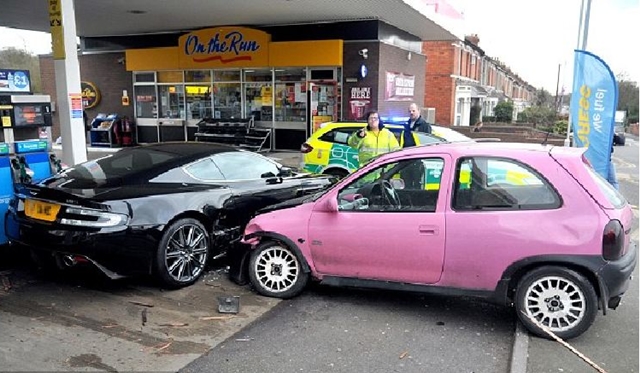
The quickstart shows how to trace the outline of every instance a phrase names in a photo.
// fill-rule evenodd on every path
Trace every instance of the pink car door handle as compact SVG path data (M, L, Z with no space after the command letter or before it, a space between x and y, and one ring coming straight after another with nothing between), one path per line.
M439 230L437 226L431 225L420 225L419 228L419 232L422 233L432 235L434 235L438 234Z

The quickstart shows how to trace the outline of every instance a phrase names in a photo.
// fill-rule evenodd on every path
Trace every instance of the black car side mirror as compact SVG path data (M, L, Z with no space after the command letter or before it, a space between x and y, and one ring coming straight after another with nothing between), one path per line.
M293 176L294 173L292 168L284 166L280 168L280 172L279 170L278 176L283 177L289 177Z

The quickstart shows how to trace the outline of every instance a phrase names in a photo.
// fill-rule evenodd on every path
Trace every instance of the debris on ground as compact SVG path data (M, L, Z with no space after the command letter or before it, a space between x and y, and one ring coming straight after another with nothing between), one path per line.
M146 308L142 310L141 315L142 322L142 326L145 326L147 321L147 310Z
M239 311L239 296L222 296L218 298L218 313L230 313L237 314Z
M11 271L7 271L2 271L0 272L0 276L3 288L4 291L7 292L12 288L12 286L10 278L8 277L11 273Z
M151 308L155 306L152 304L136 301L129 301L129 303L136 305Z
M163 324L159 324L159 326L166 327L184 327L190 325L187 323L165 323Z
M204 321L217 320L225 320L233 318L233 316L207 316L203 317L200 317L200 320Z

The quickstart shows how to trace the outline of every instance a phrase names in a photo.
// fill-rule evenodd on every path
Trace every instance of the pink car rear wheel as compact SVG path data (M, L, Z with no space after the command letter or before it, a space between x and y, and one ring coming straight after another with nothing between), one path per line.
M583 275L570 269L556 266L543 266L535 269L526 274L520 281L516 293L516 310L519 318L529 331L544 338L552 338L528 318L534 318L557 336L564 339L574 338L585 332L593 322L596 316L598 308L598 298L593 286Z

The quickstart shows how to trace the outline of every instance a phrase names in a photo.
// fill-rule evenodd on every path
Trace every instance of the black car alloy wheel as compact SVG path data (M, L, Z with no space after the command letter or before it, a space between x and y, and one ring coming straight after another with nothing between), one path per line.
M205 228L198 220L190 218L181 219L173 223L167 228L159 245L157 253L156 264L157 273L161 281L165 284L172 287L180 287L192 284L198 279L203 272L207 262L209 254L210 244L209 236Z

